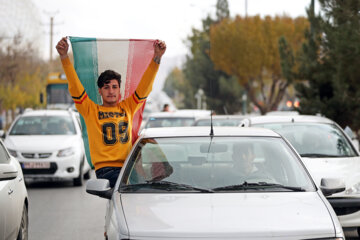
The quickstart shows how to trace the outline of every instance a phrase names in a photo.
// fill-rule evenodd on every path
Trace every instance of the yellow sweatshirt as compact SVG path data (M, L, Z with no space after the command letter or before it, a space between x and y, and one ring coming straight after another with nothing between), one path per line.
M132 120L135 113L142 105L151 91L152 87L159 65L152 60L144 74L134 94L126 99L118 103L116 107L106 107L96 104L90 99L81 83L69 58L64 58L62 63L69 85L69 91L79 112L83 117L86 124L89 143L90 156L93 164L96 170L105 167L122 167L124 162L132 147Z

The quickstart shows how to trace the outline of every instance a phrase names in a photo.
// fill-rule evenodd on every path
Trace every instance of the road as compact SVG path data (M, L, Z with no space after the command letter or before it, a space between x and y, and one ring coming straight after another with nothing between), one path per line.
M105 209L107 200L86 193L85 188L86 183L81 187L74 187L71 182L55 182L49 183L43 182L29 183L27 187L29 198L29 240L81 240L85 239L90 240L95 240L104 239L104 223ZM94 173L91 177L94 178Z

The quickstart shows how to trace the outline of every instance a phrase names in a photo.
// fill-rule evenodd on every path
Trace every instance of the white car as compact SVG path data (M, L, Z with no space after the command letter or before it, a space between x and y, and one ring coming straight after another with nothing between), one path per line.
M76 115L77 113L71 110L30 110L17 117L6 134L4 142L10 153L19 160L26 180L36 179L45 180L72 180L75 186L82 186L84 177L87 179L90 177L90 167L87 161L79 122Z
M24 181L22 170L18 160L10 155L4 146L2 141L0 139L0 240L7 239L28 240L28 196Z
M326 196L339 218L340 222L344 228L356 228L360 233L360 157L356 147L352 144L351 140L335 122L327 118L319 116L299 115L297 116L293 115L291 116L262 116L254 117L244 120L241 126L262 127L271 129L280 134L288 140L301 156L303 161L312 175L316 183L319 185L322 178L335 178L342 179L346 185L346 189L339 193Z
M270 130L265 129L220 127L214 128L213 135L210 134L210 127L185 127L183 128L168 128L146 129L135 144L124 165L114 189L109 188L109 181L105 179L90 179L87 184L86 192L108 199L105 224L105 239L113 240L126 239L178 239L298 239L343 239L343 232L335 213L319 188L315 185L296 152L281 136ZM342 191L345 186L335 179L323 179L323 188L324 193Z

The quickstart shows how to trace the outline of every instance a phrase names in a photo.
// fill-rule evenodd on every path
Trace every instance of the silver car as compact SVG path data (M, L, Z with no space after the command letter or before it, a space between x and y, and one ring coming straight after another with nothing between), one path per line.
M114 189L110 189L108 179L91 179L87 184L87 192L108 199L105 227L105 239L115 240L124 239L285 239L343 239L342 229L334 212L321 191L314 183L294 149L279 135L268 129L218 127L210 134L210 127L186 127L182 128L169 128L147 129L143 132L126 161ZM343 191L344 187L337 179L323 179L323 193Z
M327 198L332 205L343 227L349 230L357 229L360 233L360 155L356 148L346 133L333 121L327 118L319 116L301 115L293 115L289 116L261 116L249 118L242 122L241 126L262 127L271 129L280 134L288 140L301 156L303 161L312 175L316 183L320 186L322 178L336 178L341 179L345 183L346 189L336 194L327 195Z
M22 170L18 160L10 155L4 146L2 141L0 140L0 240L9 239L25 240L28 239L28 209L29 205L28 200L28 196L24 181Z

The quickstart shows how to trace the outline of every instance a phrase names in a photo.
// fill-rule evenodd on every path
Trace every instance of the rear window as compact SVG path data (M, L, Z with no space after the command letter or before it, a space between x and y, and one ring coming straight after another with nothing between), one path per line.
M150 117L145 127L146 128L166 127L175 127L188 126L192 126L195 120L195 118L160 118Z
M213 119L213 126L239 126L240 123L242 119ZM197 120L194 125L195 126L210 126L211 124L211 120L209 119L200 119L202 120Z

